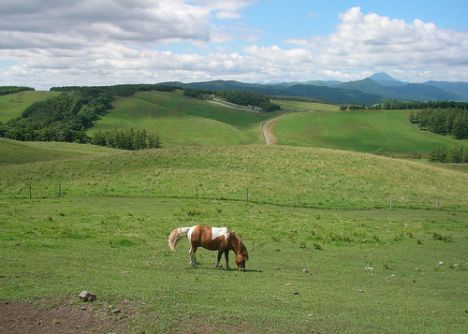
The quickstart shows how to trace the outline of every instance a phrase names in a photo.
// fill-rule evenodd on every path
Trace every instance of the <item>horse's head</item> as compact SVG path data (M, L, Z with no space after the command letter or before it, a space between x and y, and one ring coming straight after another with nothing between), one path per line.
M237 249L236 256L236 261L235 259L238 269L238 270L243 271L245 270L245 264L249 257L248 254L248 252L244 244L239 239L239 248Z

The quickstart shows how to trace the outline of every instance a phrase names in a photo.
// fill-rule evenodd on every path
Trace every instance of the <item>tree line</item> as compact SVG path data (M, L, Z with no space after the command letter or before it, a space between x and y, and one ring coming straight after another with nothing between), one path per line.
M468 103L464 102L446 101L432 100L434 101L403 101L392 99L394 100L387 100L381 103L369 106L356 104L357 105L344 105L340 106L340 111L355 110L399 110L434 109L459 109L468 110Z
M468 109L450 108L448 109L425 109L417 111L412 111L409 116L410 122L418 125L420 129L430 131L442 135L451 135L458 139L463 139L468 138Z
M76 86L54 87L50 89L51 91L68 92L78 92L85 96L100 96L105 95L109 97L113 97L117 96L126 97L130 96L138 92L155 90L156 91L165 91L169 92L178 89L177 87L163 84L120 84L122 85L104 86Z
M137 92L154 90L163 91L174 91L176 87L158 84L140 84L136 85L126 85L83 87L79 86L59 87L54 87L50 90L61 92L63 94L34 103L24 110L21 116L5 123L0 123L0 136L12 139L26 141L58 141L87 143L92 142L92 138L87 136L86 130L93 126L94 122L107 113L112 107L112 102L116 96L130 96ZM153 138L146 139L150 141L150 146L154 148ZM159 137L157 141L159 147Z
M0 86L0 95L6 95L20 92L25 91L34 91L34 88L19 86Z
M459 109L468 110L468 103L464 102L448 101L432 100L434 101L409 101L391 100L387 100L382 103L377 104L369 107L369 109L394 110L422 109Z
M468 148L464 148L463 146L455 146L457 147L452 147L448 149L445 147L438 147L434 148L430 154L429 158L431 162L452 163L468 163Z
M213 91L197 89L190 89L184 88L184 95L195 98L203 99L207 99L213 96L219 97L231 103L244 106L248 106L260 108L262 111L269 112L280 109L280 106L271 102L269 97L264 94L253 92L244 91L236 90L229 90Z
M136 150L154 148L160 148L160 141L158 136L152 133L147 133L145 129L140 130L131 128L132 129L112 129L104 131L98 130L91 139L91 143L95 145L105 146L115 148L129 150Z
M69 93L65 93L33 104L24 110L20 117L7 122L6 124L0 124L0 136L12 139L26 141L58 141L88 143L89 139L85 132L99 116L104 115L111 106L111 102L109 98L105 96L98 96L93 98L89 98L84 97L79 94Z

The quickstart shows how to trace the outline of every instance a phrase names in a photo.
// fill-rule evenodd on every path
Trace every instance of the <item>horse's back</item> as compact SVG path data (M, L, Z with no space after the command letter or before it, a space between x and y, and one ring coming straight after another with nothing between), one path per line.
M188 232L188 236L189 240L193 245L200 246L207 249L212 250L221 250L229 248L228 240L229 242L230 230L226 227L215 227L196 225L191 228Z

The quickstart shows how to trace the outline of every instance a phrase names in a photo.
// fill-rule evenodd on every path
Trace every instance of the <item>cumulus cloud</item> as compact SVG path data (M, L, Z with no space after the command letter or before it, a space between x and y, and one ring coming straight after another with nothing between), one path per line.
M293 39L288 41L289 43L303 48L314 54L320 66L335 69L341 68L344 72L348 71L368 69L392 71L408 78L413 78L424 69L432 69L432 71L426 72L424 76L431 77L430 72L435 77L439 75L448 79L445 71L452 69L456 71L462 70L463 79L468 79L468 33L451 31L440 29L433 23L426 23L417 19L410 23L397 19L393 19L373 13L364 15L359 7L355 7L340 15L341 21L334 33L327 36L313 37L309 39Z
M46 5L41 0L2 0L0 4L0 84L25 84L43 88L58 85L95 85L138 82L185 81L228 79L251 81L295 81L317 79L336 79L345 80L358 79L378 71L386 71L403 80L422 81L429 79L468 80L468 33L442 30L434 24L420 21L407 22L374 14L364 14L357 6L340 15L340 22L333 34L322 36L313 36L307 39L291 39L286 42L289 47L248 45L234 51L223 47L223 43L230 41L233 37L254 43L260 32L241 24L223 25L222 20L237 21L242 10L254 2L247 0L130 0L48 0ZM205 45L206 49L198 53L186 52L164 51L168 41L183 41Z
M192 5L180 0L133 0L129 1L113 0L88 0L78 1L64 0L60 1L18 0L7 0L0 2L0 48L55 47L68 48L72 43L78 47L82 47L88 44L97 44L103 41L114 40L124 42L143 42L150 43L165 40L178 39L209 40L209 22L210 8Z

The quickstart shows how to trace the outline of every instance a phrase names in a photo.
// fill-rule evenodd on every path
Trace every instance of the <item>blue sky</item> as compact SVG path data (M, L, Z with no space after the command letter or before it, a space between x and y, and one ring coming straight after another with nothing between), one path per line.
M1 0L0 8L0 84L23 84L41 88L57 85L94 84L111 84L131 82L192 81L219 79L230 79L253 82L304 81L322 79L354 80L363 78L375 72L384 71L402 80L420 82L429 80L468 81L468 1L453 0L441 1L388 1L220 0Z
M261 43L266 45L275 43L279 43L283 40L296 37L307 37L313 35L331 34L339 22L339 13L345 12L350 8L358 6L365 13L377 13L381 15L404 20L410 22L417 19L427 22L433 22L442 28L464 31L468 31L468 1L464 0L431 1L411 0L403 1L399 0L385 1L319 1L293 0L287 1L272 0L268 1L260 1L244 10L242 17L247 26L257 27L263 31Z

